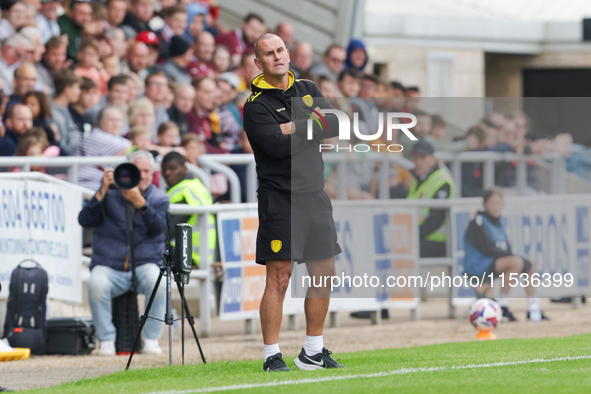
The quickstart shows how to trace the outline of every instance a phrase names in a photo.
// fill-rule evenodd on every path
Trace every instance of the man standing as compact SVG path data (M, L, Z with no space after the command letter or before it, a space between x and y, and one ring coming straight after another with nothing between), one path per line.
M177 152L170 152L162 159L162 174L169 188L167 194L172 204L185 204L197 206L208 205L213 205L212 196L199 179L197 179L187 173L186 160L184 156ZM193 226L192 241L192 256L193 262L198 268L200 261L200 237L199 228L197 225L197 214L184 216L180 215L175 215L171 220L171 229L170 234L174 234L174 229L177 223L187 223ZM208 218L208 235L209 261L213 261L216 241L215 217L210 214Z
M151 128L153 139L155 142L159 125L170 120L165 108L163 105L167 98L168 84L168 80L166 76L163 72L154 72L147 77L145 81L145 97L149 99L154 106L156 119Z
M169 207L168 199L164 192L152 185L154 166L153 156L148 152L139 150L131 154L129 160L139 168L141 176L139 184L131 190L109 189L113 182L114 169L106 169L100 189L79 214L78 221L82 227L95 227L92 239L93 252L90 267L91 273L88 283L89 301L98 338L100 342L99 356L114 356L116 330L112 320L112 299L121 295L130 290L132 283L132 273L130 265L126 228L126 205L132 203L133 215L133 228L132 233L135 243L134 253L137 282L137 292L146 295L146 305L157 280L165 246L166 212ZM158 341L163 327L163 322L148 318L143 330L143 354L162 354ZM159 287L153 302L151 311L153 316L164 316L166 296L163 285Z
M413 179L407 197L409 199L445 199L454 198L456 186L454 181L448 170L439 166L435 157L433 146L427 141L421 140L412 146L412 159L416 167L412 170ZM426 209L421 210L419 221L420 253L420 257L444 257L446 253L446 246L447 232L445 220L445 209Z
M330 201L324 192L323 164L319 146L319 139L334 136L338 129L338 120L334 114L323 115L328 127L324 132L313 125L313 140L306 140L306 128L308 117L291 122L292 98L308 107L323 108L332 108L313 82L305 80L296 80L289 68L289 52L280 38L273 34L264 34L255 43L256 65L263 74L255 78L252 83L253 92L244 107L244 126L255 156L259 186L258 192L259 226L257 237L256 262L266 265L266 285L260 307L260 312L264 343L264 371L289 371L282 357L278 342L282 316L282 306L291 275L293 261L305 262L310 278L335 275L335 255L341 252L337 239ZM330 287L308 287L305 303L306 327L306 340L299 356L294 361L299 369L308 370L341 367L332 357L323 344L323 327L330 300ZM305 167L292 179L292 167ZM292 233L292 211L294 230Z

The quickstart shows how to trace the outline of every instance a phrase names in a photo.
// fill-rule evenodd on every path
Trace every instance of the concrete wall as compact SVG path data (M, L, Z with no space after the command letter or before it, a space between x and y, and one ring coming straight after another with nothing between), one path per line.
M295 40L306 41L311 43L317 56L322 54L327 47L333 43L346 45L351 37L351 32L356 30L355 23L359 7L363 7L363 0L310 0L288 1L256 0L225 0L219 2L220 8L220 25L229 28L240 26L241 20L249 13L257 13L263 18L271 32L281 22L289 22L293 24L295 29Z
M430 57L437 56L452 58L453 70L450 81L452 86L447 93L436 95L446 97L483 97L485 92L485 80L484 53L480 50L444 50L440 48L405 46L385 46L371 45L368 49L371 64L369 66L370 71L374 63L383 65L380 69L382 78L389 81L396 80L407 86L414 85L419 86L426 96L432 90L429 66Z
M591 67L591 52L548 52L535 55L518 55L487 53L485 57L485 93L487 97L521 97L523 94L523 84L522 73L524 68L562 68Z

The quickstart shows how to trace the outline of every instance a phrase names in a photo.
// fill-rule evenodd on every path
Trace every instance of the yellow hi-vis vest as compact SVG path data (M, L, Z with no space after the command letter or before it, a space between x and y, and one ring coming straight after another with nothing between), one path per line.
M432 199L435 197L435 193L446 183L450 185L450 194L448 198L455 198L456 187L455 183L450 173L445 169L440 168L435 171L424 181L423 181L417 189L418 181L414 176L407 197L409 199ZM445 220L439 229L427 236L426 239L430 241L445 243L447 237L446 224ZM430 213L430 208L419 209L419 223L421 224Z
M198 178L190 180L184 180L169 189L167 193L172 204L184 201L189 205L212 205L213 201L210 194ZM200 240L200 235L197 225L197 214L189 216L188 224L193 225L192 238L192 259L195 265L199 266L200 258L199 252ZM216 243L217 242L214 216L211 213L208 218L208 230L209 256L210 262L213 262ZM175 244L173 239L172 244Z

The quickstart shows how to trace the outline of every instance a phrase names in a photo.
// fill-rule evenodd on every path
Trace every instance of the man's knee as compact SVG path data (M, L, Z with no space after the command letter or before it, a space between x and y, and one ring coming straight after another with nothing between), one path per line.
M89 298L96 299L105 298L103 299L111 298L111 282L108 275L101 270L100 267L96 267L96 268L92 270L88 283Z
M272 291L275 291L280 294L284 294L288 288L291 276L291 265L286 265L279 267L273 267L275 268L267 271L267 288Z

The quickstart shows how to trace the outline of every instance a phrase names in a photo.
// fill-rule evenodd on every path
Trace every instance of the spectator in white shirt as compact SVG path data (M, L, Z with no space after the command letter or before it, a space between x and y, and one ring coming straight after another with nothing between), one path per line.
M38 13L36 19L37 23L37 27L41 30L43 45L53 36L61 36L61 31L57 21L58 16L57 9L60 3L56 0L41 0L41 9Z
M123 156L128 152L131 146L131 142L120 136L123 124L123 114L118 106L107 105L100 111L96 126L87 137L83 139L76 152L76 156L101 156L105 157L112 156ZM105 169L94 166L82 166L79 170L79 185L96 191L99 188Z

